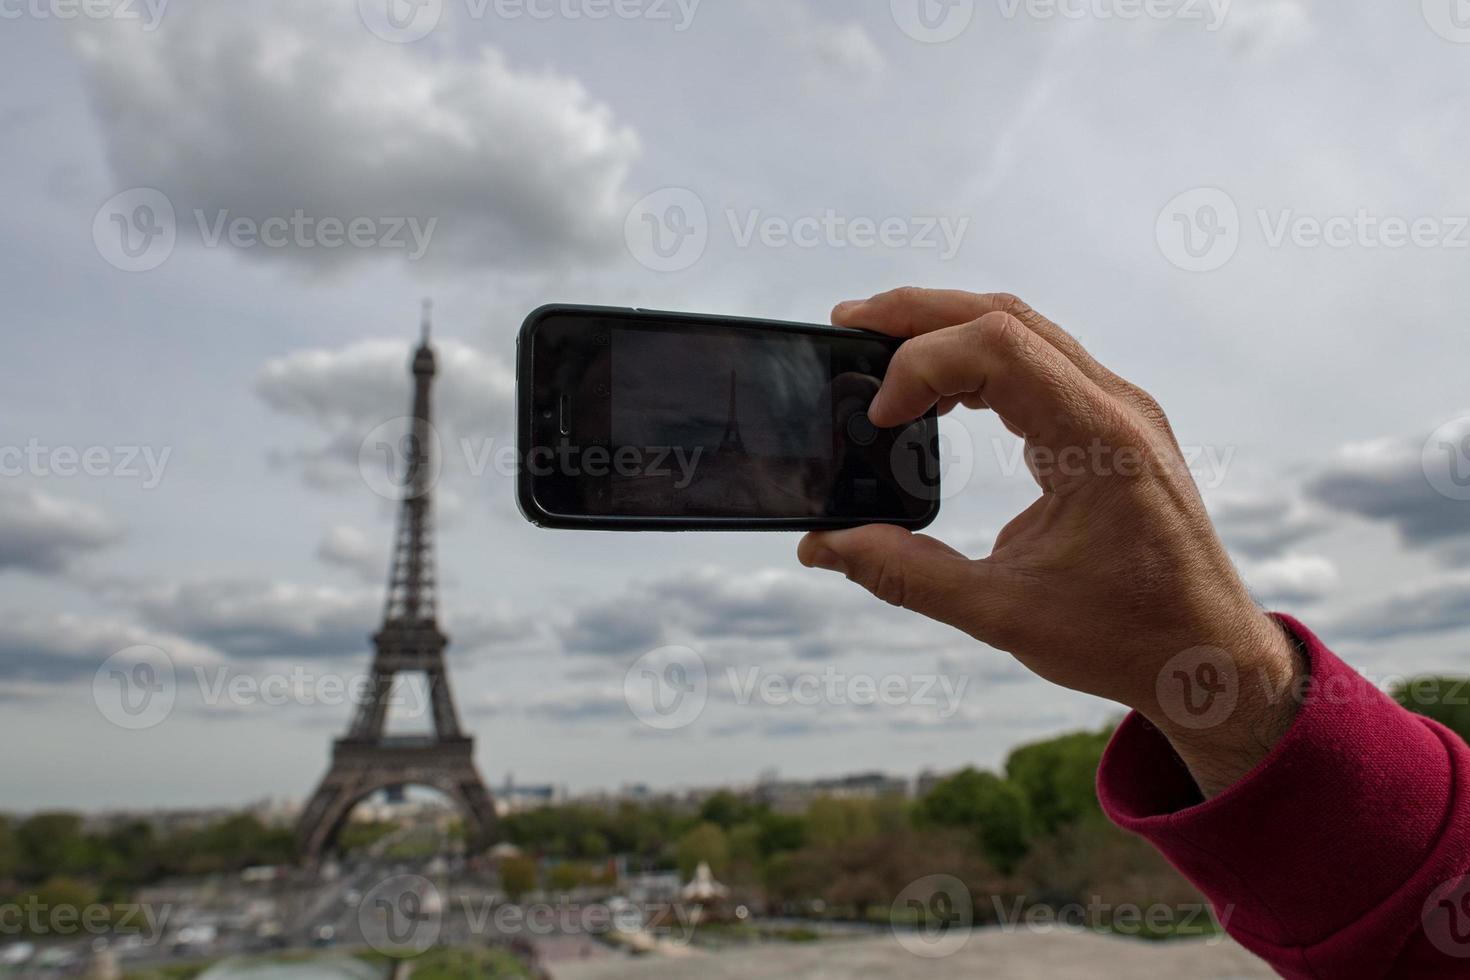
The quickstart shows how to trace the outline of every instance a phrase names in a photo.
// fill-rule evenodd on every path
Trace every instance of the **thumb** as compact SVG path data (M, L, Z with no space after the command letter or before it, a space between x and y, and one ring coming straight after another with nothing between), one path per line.
M974 634L980 624L970 621L980 606L977 595L994 594L987 586L990 568L985 562L972 560L937 539L891 525L871 525L851 529L811 533L802 538L797 555L803 565L840 572L886 602L900 606Z

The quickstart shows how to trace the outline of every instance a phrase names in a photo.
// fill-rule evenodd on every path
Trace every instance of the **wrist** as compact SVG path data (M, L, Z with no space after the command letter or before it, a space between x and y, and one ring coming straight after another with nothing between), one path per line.
M1168 661L1159 672L1152 693L1133 706L1164 734L1188 768L1206 799L1221 793L1254 769L1289 730L1299 708L1308 667L1295 639L1276 620L1253 606L1234 620L1236 626L1217 643L1192 648Z

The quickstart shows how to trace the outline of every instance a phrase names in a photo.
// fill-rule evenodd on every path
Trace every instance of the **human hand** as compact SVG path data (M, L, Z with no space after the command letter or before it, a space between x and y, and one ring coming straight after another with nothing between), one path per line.
M1270 695L1289 690L1303 668L1283 631L1255 605L1216 534L1167 419L1155 399L1099 364L1073 337L1011 295L902 289L836 307L832 323L905 338L868 413L876 426L893 428L917 419L932 407L993 410L1008 429L1025 440L1026 459L1043 495L1002 530L989 557L973 560L932 537L885 525L807 534L797 552L803 564L841 572L885 600L946 623L1009 654L1052 683L1114 700L1141 712L1170 738L1207 796L1219 792L1246 773L1290 725L1295 701ZM1186 700L1193 670L1210 662L1208 678L1234 685L1230 716L1203 727L1190 718L1167 683L1166 669L1183 662ZM1215 652L1177 658L1201 647Z

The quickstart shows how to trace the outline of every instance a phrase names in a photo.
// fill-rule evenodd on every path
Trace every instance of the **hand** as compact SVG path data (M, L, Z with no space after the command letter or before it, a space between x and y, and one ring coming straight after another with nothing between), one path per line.
M1141 712L1167 735L1209 796L1244 776L1289 726L1295 710L1289 692L1302 667L1283 631L1255 605L1219 541L1164 413L1152 396L1104 368L1070 335L1011 295L902 289L836 307L832 323L905 338L868 413L876 426L897 427L920 417L931 408L993 410L1007 429L1025 440L1026 459L1043 495L1002 530L989 557L974 561L932 537L882 525L808 534L798 547L802 564L840 571L884 600L951 625L1003 651L1050 682L1117 701ZM1197 697L1233 684L1228 715L1199 725ZM1190 690L1197 676L1204 689Z

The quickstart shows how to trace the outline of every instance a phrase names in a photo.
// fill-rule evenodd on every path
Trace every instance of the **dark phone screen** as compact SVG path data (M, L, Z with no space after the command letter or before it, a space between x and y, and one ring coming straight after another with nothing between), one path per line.
M614 473L610 496L613 509L635 514L657 513L804 516L821 515L830 496L835 454L831 398L831 351L807 336L760 332L741 340L724 333L675 334L641 329L617 329L612 340L611 442L629 460L648 449L651 455L667 449L670 457L663 473Z
M556 473L541 481L537 499L577 515L674 520L903 520L924 516L932 502L926 443L904 446L904 433L876 429L867 419L867 410L896 347L892 340L835 332L807 332L767 326L589 317L585 320L547 323L537 342L537 360L556 359L539 377L551 381L537 398L555 402L560 421Z

